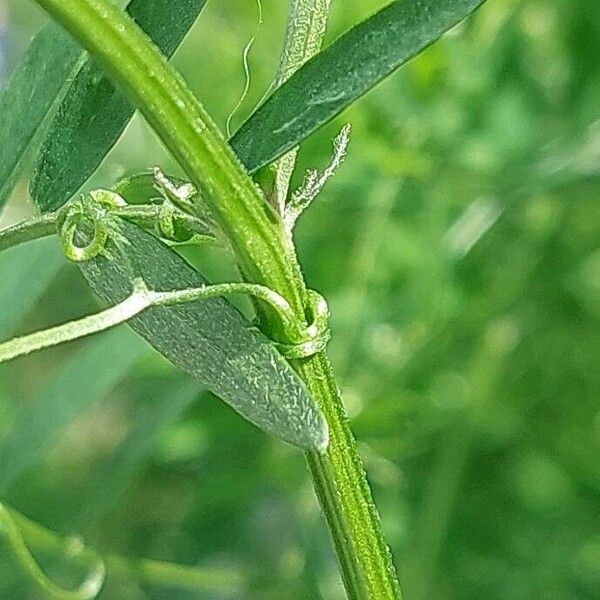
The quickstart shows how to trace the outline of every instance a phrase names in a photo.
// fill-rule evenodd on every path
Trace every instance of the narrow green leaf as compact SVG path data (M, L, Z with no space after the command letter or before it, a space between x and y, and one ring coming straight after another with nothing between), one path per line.
M75 194L96 169L123 132L134 113L134 108L127 98L104 75L102 69L89 60L71 81L67 92L50 124L48 131L39 153L30 189L34 201L44 211L54 210L62 205ZM196 19L207 0L132 0L126 10L168 58L172 55Z
M39 129L42 124L55 107L57 100L63 93L65 82L73 75L84 55L79 45L65 32L55 24L50 24L41 31L30 44L23 59L10 78L6 89L0 98L0 189L0 209L5 204L24 167Z
M197 378L216 394L252 423L291 444L308 449L324 449L327 444L327 426L318 408L301 381L286 361L260 332L251 328L251 324L225 299L219 298L176 306L151 308L130 321L131 326L175 365ZM208 282L177 254L151 235L128 223L123 223L123 232L130 244L124 249L128 260L108 260L102 257L83 263L81 267L89 283L99 296L112 305L124 300L130 293L132 276L141 276L151 289L166 291L202 286Z
M49 139L68 124L79 124L79 129L61 135L61 142L65 147L72 146L66 154L58 144L52 146L67 162L71 155L78 159L97 151L99 159L95 166L88 165L84 181L88 177L116 140L133 112L128 103L129 116L123 121L123 97L114 91L99 74L85 51L58 25L50 23L32 41L22 60L13 73L0 100L0 208L4 205L43 132L41 128L60 107L56 122L52 126ZM203 6L206 0L132 0L129 11L157 42L168 55L172 54ZM110 118L99 118L92 129L88 130L90 114L85 111L102 105L105 116L115 106L121 110ZM74 176L71 165L63 162L64 176ZM107 144L112 135L115 139L104 150L98 150L101 141ZM79 145L82 139L86 142L87 155ZM121 125L117 126L117 116L121 117ZM63 171L55 170L60 175L59 180L63 177ZM102 128L109 122L108 132ZM73 101L64 97L73 95ZM61 166L52 162L57 170ZM52 157L44 152L47 159Z
M391 4L349 31L298 70L288 81L275 91L238 131L231 141L231 145L249 171L253 172L281 156L334 117L392 72L439 38L443 33L457 24L482 4L486 0L399 0Z
M0 441L0 492L4 492L11 483L26 470L41 460L48 445L75 417L101 399L114 387L146 350L146 345L126 328L119 328L92 341L63 367L54 380L39 393L39 397L20 411L13 426Z
M0 339L7 339L13 334L17 325L43 293L66 261L56 240L42 239L29 244L12 248L0 254Z

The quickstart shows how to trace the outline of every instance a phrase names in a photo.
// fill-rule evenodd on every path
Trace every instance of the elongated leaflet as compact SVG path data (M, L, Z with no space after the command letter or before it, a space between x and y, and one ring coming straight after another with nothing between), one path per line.
M65 81L64 98L59 104L45 134L45 138L38 155L30 188L32 198L43 211L53 210L61 206L74 195L101 163L106 154L117 141L134 113L134 107L103 73L101 69L91 60L87 59L72 79ZM148 34L168 58L173 54L205 5L206 0L132 0L127 7L127 11L141 28Z
M278 437L301 447L322 448L327 442L327 428L315 403L304 385L268 339L251 325L230 303L220 297L176 306L152 308L130 321L131 326L179 368L195 376L250 421ZM141 276L152 289L170 291L204 286L208 282L178 255L152 236L125 222L124 231L129 243L125 250ZM80 266L93 289L111 306L119 302L130 294L132 274L128 264L99 257Z
M231 144L240 158L251 172L271 162L296 145L330 120L391 73L436 40L446 31L457 24L486 1L484 0L423 0L415 1L399 0L392 3L345 34L308 62L266 100L233 137Z

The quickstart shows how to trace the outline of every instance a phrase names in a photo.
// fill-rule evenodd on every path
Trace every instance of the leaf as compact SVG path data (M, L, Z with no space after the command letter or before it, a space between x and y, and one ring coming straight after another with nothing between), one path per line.
M242 126L231 141L231 145L249 171L253 172L275 160L333 118L392 72L439 38L445 32L457 24L482 4L486 0L400 0L389 5L349 31L307 63L269 97L264 103Z
M0 253L0 327L0 339L6 339L12 335L17 325L47 288L65 262L64 257L56 240L44 239L27 244L15 247Z
M10 78L6 89L0 98L0 189L0 209L5 204L24 167L38 130L48 115L55 107L56 102L63 92L65 82L73 75L84 55L77 43L65 32L54 24L50 24L41 31L30 44L23 59Z
M57 209L73 196L95 170L122 133L134 112L132 105L104 76L102 71L92 60L86 60L76 74L68 80L64 71L43 70L31 59L29 77L48 88L44 96L47 105L56 99L59 103L50 123L38 156L31 185L31 195L42 211ZM126 10L169 58L176 49L204 6L206 0L132 0ZM45 49L47 60L60 62L64 53L60 45L52 44ZM61 33L59 43L64 44L64 38L77 48L77 56L86 56L68 35ZM19 121L27 119L26 109L16 109ZM65 87L57 100L61 86Z
M54 23L50 23L35 37L28 47L23 58L10 77L6 88L0 96L0 184L0 210L9 197L37 142L41 142L42 126L55 111L68 87L68 83L85 63L88 55L61 27Z
M74 418L106 395L130 369L146 349L146 345L126 328L118 328L88 343L58 374L39 394L37 400L24 407L17 415L14 425L0 441L0 493L5 491L10 484L27 469L33 466L42 458L48 445Z
M297 375L264 335L252 328L250 323L225 299L219 298L170 307L153 307L130 321L131 326L175 365L198 379L249 421L287 442L305 449L325 449L328 437L326 423L314 401ZM112 306L123 300L130 294L132 276L141 276L151 289L168 291L205 285L207 281L177 254L151 235L128 223L123 222L123 233L130 243L123 250L127 259L111 260L101 257L80 265L92 289Z

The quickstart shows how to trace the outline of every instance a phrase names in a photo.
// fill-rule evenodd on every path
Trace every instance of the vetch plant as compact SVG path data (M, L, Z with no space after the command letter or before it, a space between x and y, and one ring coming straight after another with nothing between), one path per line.
M37 153L30 193L42 215L0 233L0 250L48 235L59 235L66 258L78 263L91 288L109 307L95 315L0 343L0 363L126 322L171 362L192 375L258 427L304 450L315 487L334 544L348 598L400 599L400 587L325 348L330 337L326 299L305 284L292 237L295 223L340 165L347 150L350 130L346 125L335 140L332 160L322 173L309 171L300 189L289 192L299 143L477 8L484 0L430 0L393 2L321 51L330 0L291 0L287 33L275 90L228 142L179 74L167 62L205 3L199 0L132 0L124 12L107 0L35 0L55 20L35 38L0 100L2 156L10 157L0 166L0 203L4 203L30 154ZM118 138L137 107L187 175L189 182L171 178L158 168L85 195L76 195ZM241 281L211 284L175 251L180 243L217 243L229 247L241 274ZM23 568L54 598L94 597L101 587L101 569L94 571L94 586L84 585L86 596L54 587L30 560L19 523L5 508L2 528ZM253 299L257 322L250 323L223 296L243 293ZM258 169L271 164L272 188L263 191L251 177Z

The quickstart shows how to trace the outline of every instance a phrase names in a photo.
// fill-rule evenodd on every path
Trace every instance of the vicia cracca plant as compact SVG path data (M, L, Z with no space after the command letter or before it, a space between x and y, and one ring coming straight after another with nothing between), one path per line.
M299 190L290 189L298 147L306 138L480 6L484 0L430 0L393 2L321 50L331 0L290 0L288 28L273 91L230 139L226 138L168 60L204 7L204 0L131 0L124 10L107 0L35 0L54 19L33 41L0 99L0 143L5 159L0 165L0 206L7 200L29 157L36 156L29 192L41 215L0 232L0 251L47 235L59 235L65 258L78 264L89 285L107 307L94 315L0 343L0 363L126 322L175 365L195 377L252 423L304 451L318 498L329 526L348 597L359 599L400 598L400 587L326 351L330 333L327 301L305 283L294 247L294 225L344 160L351 130L346 125L335 139L331 163L321 171L308 171ZM78 193L123 131L137 108L185 172L186 180L167 175L158 167L90 192ZM104 574L120 563L93 556L93 572L78 591L59 589L38 567L27 548L52 535L5 506L0 506L0 524L23 568L51 598L93 598L101 591ZM180 244L219 244L228 248L241 276L238 281L211 283L178 254ZM249 321L228 300L233 293L251 297L255 311L255 321ZM252 177L262 170L261 186Z

